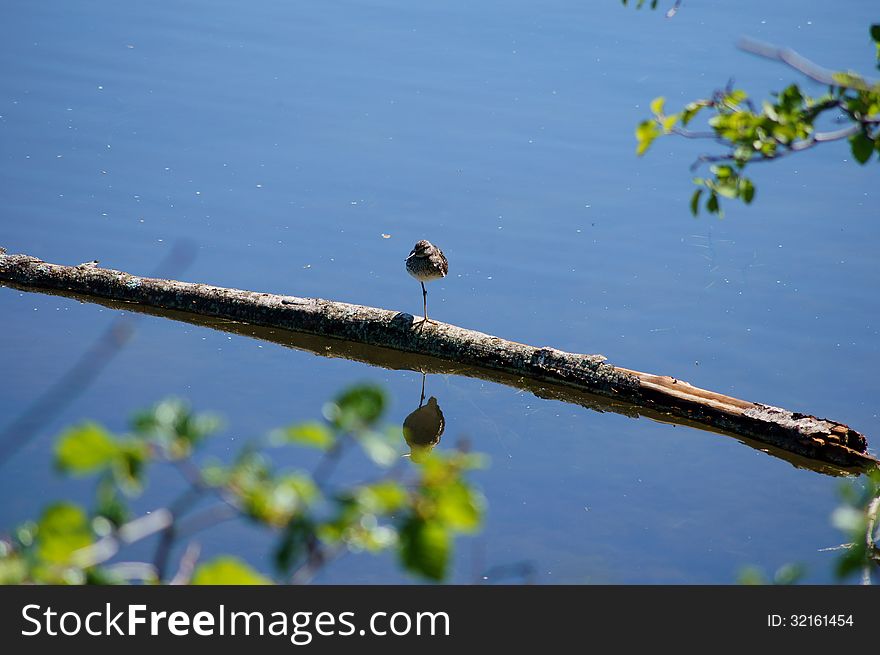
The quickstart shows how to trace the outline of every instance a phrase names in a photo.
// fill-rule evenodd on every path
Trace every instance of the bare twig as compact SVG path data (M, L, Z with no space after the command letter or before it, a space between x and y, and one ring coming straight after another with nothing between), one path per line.
M111 574L115 574L128 581L134 580L149 581L153 581L157 579L155 568L150 564L143 562L131 561L133 562L120 562L107 566L106 571Z
M682 0L675 0L673 5L665 14L666 18L670 18L674 17L677 13L682 3Z
M782 62L813 80L826 85L865 91L876 91L880 86L880 82L864 78L851 76L849 81L842 80L837 72L818 65L789 48L785 48L748 38L741 38L737 46L742 50L766 58Z
M164 576L170 552L175 536L177 522L180 516L202 497L204 490L197 486L192 486L172 504L169 510L173 519L163 531L156 548L153 563L160 581Z
M199 544L195 542L190 542L187 546L185 551L181 557L180 563L177 572L169 582L170 585L184 585L189 583L199 556L201 552L201 548Z
M219 503L208 508L181 521L180 525L176 530L176 538L185 539L194 534L213 526L238 517L240 514L240 509L226 504Z
M305 562L291 573L288 583L297 585L310 583L314 577L324 565L340 556L345 550L342 544L337 544L333 546L327 546L320 543L316 538L312 538L308 543L307 547L308 553Z
M123 545L129 544L166 529L173 522L173 516L167 508L160 508L126 523L110 534L87 546L75 552L72 556L79 566L85 568L105 562L114 556Z
M876 549L874 535L880 509L880 496L876 496L869 504L866 510L866 552L871 560L876 556ZM862 572L862 585L871 585L871 571L870 562L865 562Z

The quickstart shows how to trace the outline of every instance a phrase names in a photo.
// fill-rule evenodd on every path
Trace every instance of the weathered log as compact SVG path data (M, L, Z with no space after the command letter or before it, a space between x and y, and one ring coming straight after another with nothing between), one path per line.
M580 404L631 415L645 415L655 419L707 429L751 440L776 455L778 449L797 456L797 466L808 460L827 463L835 470L858 472L880 465L880 461L868 452L866 437L844 424L704 390L677 379L613 366L601 355L574 354L547 347L533 347L444 323L425 323L411 314L315 298L302 298L218 287L204 284L142 277L89 264L66 266L48 263L27 255L0 254L0 283L32 291L53 290L94 300L105 299L136 311L166 310L182 321L198 315L247 324L236 332L245 333L279 330L333 340L338 355L354 344L415 359L415 365L389 367L429 371L447 367L453 372L500 381L532 390L536 394L568 400L572 394L583 396Z

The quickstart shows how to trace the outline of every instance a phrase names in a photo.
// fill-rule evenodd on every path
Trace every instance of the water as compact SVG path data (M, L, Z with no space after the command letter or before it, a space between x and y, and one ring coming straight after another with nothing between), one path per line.
M419 313L421 289L404 271L403 260L416 240L426 237L442 247L450 260L450 277L429 287L430 310L438 319L522 342L601 354L620 366L677 376L705 388L842 421L865 433L877 453L878 273L872 247L879 238L875 167L855 166L845 144L832 144L753 171L759 194L750 209L728 203L726 219L689 217L690 161L709 144L661 140L644 159L635 158L633 129L659 94L673 107L709 93L732 77L757 98L800 78L793 71L735 50L742 34L791 46L827 66L870 71L872 50L866 34L874 3L853 1L846 12L794 3L685 4L674 19L604 3L451 2L421 7L388 2L275 3L189 2L131 6L108 2L54 3L9 2L0 31L0 245L50 261L73 264L94 259L109 267L147 275L182 239L196 244L196 259L180 278L226 286L320 297ZM820 551L844 539L829 523L840 480L795 467L725 437L542 399L509 387L453 375L431 375L426 384L447 417L442 449L467 436L493 463L474 477L489 502L486 524L478 537L458 540L453 582L471 582L492 566L528 561L540 583L729 583L747 563L771 572L786 561L805 563L809 582L830 582L834 553ZM378 381L394 398L388 421L399 423L418 405L421 375L332 358L154 317L141 317L133 339L88 390L2 467L0 527L31 517L50 499L89 497L89 482L61 480L50 467L51 445L60 428L88 417L122 431L131 412L171 394L186 396L199 409L222 410L230 425L209 451L228 456L249 434L319 415L322 403L352 381ZM57 297L0 289L3 375L0 415L12 419L70 367L120 312ZM203 538L204 554L234 551L267 570L265 535L231 523ZM356 556L325 569L318 582L404 581L391 557ZM160 468L143 509L166 498L180 478ZM293 454L278 454L279 466L299 465ZM354 459L340 474L358 474Z

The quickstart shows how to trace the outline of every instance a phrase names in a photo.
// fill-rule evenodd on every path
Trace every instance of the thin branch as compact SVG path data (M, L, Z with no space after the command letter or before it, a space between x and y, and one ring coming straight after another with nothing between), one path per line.
M167 508L160 508L150 513L133 520L121 526L118 530L75 552L72 557L80 567L87 568L105 562L114 556L122 546L129 544L166 529L173 522L173 516Z
M316 485L323 491L325 491L326 481L335 469L342 455L345 448L352 437L347 434L342 434L330 448L324 451L312 474L312 478Z
M876 496L869 504L866 510L866 533L865 537L866 541L867 553L872 560L876 549L874 538L874 533L880 511L880 496ZM862 585L871 585L871 570L870 563L866 561L863 567L862 574Z
M187 584L191 581L193 572L199 556L201 552L201 548L199 544L195 542L190 542L181 558L177 573L173 577L168 584L173 585L183 585Z
M150 564L143 562L131 561L133 562L120 562L106 567L106 571L111 574L115 574L130 582L131 580L152 581L157 579L155 568Z
M777 160L792 154L804 151L822 143L841 140L858 133L861 129L859 125L852 125L845 128L829 132L817 132L807 139L789 144L780 144L784 147L770 155L756 152L757 157L746 161L750 164ZM690 167L692 171L704 163L733 162L739 161L733 154L717 155L709 155L703 154L698 157Z
M719 143L725 144L727 142L714 132L703 132L693 131L683 128L671 128L670 133L686 138L693 139L712 139Z
M880 87L880 83L866 78L854 78L848 83L837 78L838 72L822 67L789 48L783 48L748 38L743 38L737 44L740 49L755 55L782 62L813 80L826 85L864 91L876 91Z
M204 494L204 489L197 486L192 486L171 505L169 509L173 519L162 533L154 553L153 564L160 580L164 577L171 548L175 537L176 525L179 516L186 512Z
M345 550L341 543L331 547L325 546L315 540L308 543L308 554L305 562L291 573L288 583L294 585L309 584L322 566L340 556Z
M167 569L171 551L175 541L185 540L194 534L239 516L239 510L226 504L219 503L185 519L178 519L169 524L163 532L154 557L154 565L160 580L164 578Z
M861 126L856 124L830 132L818 132L812 135L812 140L818 143L821 142L827 142L844 139L857 133L861 130Z
M239 508L233 507L227 504L218 504L210 507L201 512L190 517L180 523L179 527L176 528L176 538L184 539L196 533L213 526L238 517L240 512Z
M674 4L665 14L666 18L673 18L678 11L682 3L682 0L675 0Z

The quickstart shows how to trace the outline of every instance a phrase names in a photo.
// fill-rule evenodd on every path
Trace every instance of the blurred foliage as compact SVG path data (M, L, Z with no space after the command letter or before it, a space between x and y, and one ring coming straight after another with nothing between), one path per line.
M880 574L880 548L877 543L880 538L880 470L874 469L857 480L843 485L840 491L842 502L832 513L831 523L846 534L850 541L838 547L826 549L841 551L835 562L835 576L842 582L857 576L862 584L872 584L874 576ZM739 573L738 583L748 585L759 585L770 584L781 585L796 584L804 577L806 570L801 564L789 563L780 567L770 579L760 568L752 566L743 568Z
M448 576L454 536L479 529L485 504L481 495L465 479L467 472L484 465L481 456L461 451L433 452L418 463L402 457L402 433L379 425L388 403L382 388L370 385L352 386L324 406L325 422L311 421L277 429L245 445L230 463L214 461L197 462L192 458L202 444L219 430L221 423L214 415L196 414L182 400L170 399L135 415L129 434L117 435L94 423L85 423L62 432L55 446L56 469L67 475L97 477L95 503L90 510L68 502L48 506L38 520L24 523L0 541L0 582L68 584L132 582L125 572L135 570L139 580L156 583L170 580L164 565L172 546L191 539L192 533L228 519L230 514L270 529L277 537L272 559L277 581L307 579L342 553L396 551L403 569L421 578L439 582ZM129 503L145 491L151 465L165 463L178 467L190 486L176 502L133 519ZM265 584L273 581L232 556L220 556L203 563L192 562L185 581L195 584ZM336 488L327 482L328 472L350 445L357 445L381 474L373 481ZM270 449L293 446L321 450L321 458L314 471L275 469ZM154 561L114 565L116 553L130 543L159 535ZM214 502L205 510L206 498ZM201 501L201 513L193 508Z
M692 168L709 163L710 177L693 177L693 183L698 186L690 200L690 211L696 216L702 206L710 213L722 215L721 198L738 199L749 205L755 196L755 184L743 174L750 164L775 160L830 141L848 140L853 160L863 165L873 159L880 162L880 85L852 72L831 73L826 93L811 98L795 83L768 99L755 104L743 90L730 87L714 92L711 97L690 102L679 112L666 113L664 97L657 97L650 105L652 117L640 122L635 131L637 155L643 156L658 137L672 134L692 138L712 140L726 147L728 151L717 155L701 155ZM869 32L880 58L880 25L872 25ZM836 129L822 132L816 124L821 120L835 124ZM703 129L693 130L692 122L699 115L706 120ZM801 62L799 71L808 64Z
M647 5L652 10L656 9L659 3L659 0L635 0L631 3L627 0L620 0L625 7L631 4L637 9L641 9ZM682 0L674 0L670 8L665 12L666 18L671 18L675 16L679 9L682 3Z
M210 561L199 565L195 571L191 583L198 585L264 585L273 583L270 579L257 572L241 560L231 556L218 556Z
M739 573L738 583L744 585L765 585L769 584L780 585L792 585L798 583L803 577L806 572L805 568L798 564L783 564L774 574L772 578L768 578L760 568L752 566L746 567Z
M880 548L877 543L880 538L880 471L874 470L863 478L861 484L852 484L844 486L841 491L843 502L832 514L832 523L849 537L850 541L845 545L843 555L837 559L836 574L841 579L847 579L858 573L863 583L870 584L874 575L880 573Z
M880 71L880 24L873 24L870 29L870 33L871 37L874 42L875 46L876 62L876 66Z

